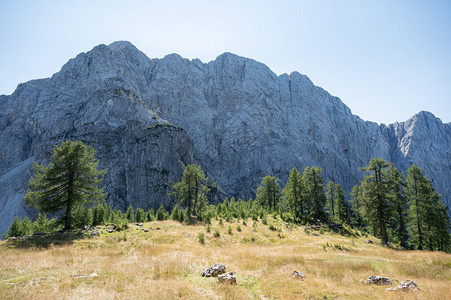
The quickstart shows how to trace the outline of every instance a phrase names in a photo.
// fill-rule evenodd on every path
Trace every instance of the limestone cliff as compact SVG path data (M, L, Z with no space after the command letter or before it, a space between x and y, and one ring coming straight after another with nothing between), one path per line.
M371 157L380 157L390 161L405 171L413 162L423 168L449 206L451 197L451 124L444 124L430 113L423 111L404 122L387 125L364 121L357 116L339 99L313 84L308 77L295 72L278 76L262 63L226 52L210 63L185 59L174 53L161 59L150 59L128 42L116 42L108 46L101 45L72 59L50 78L20 84L12 95L0 97L0 181L17 176L17 186L0 195L0 213L12 217L12 208L1 210L4 203L14 203L18 208L31 164L27 163L32 156L41 163L49 159L52 145L67 139L79 139L96 147L102 168L108 167L108 175L105 181L111 204L123 208L129 204L155 208L162 201L168 205L166 192L171 181L179 177L185 164L195 161L221 186L224 194L247 198L253 195L261 177L270 174L277 175L284 181L293 166L301 170L310 164L323 167L326 179L338 182L348 191L361 179L360 167L367 165ZM21 175L11 175L13 171Z

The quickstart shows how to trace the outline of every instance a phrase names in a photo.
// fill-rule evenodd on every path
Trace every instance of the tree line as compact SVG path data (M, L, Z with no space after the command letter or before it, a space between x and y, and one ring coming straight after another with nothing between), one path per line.
M172 184L172 188L168 194L173 201L173 209L170 213L161 205L156 212L152 209L147 211L129 206L125 212L110 207L105 200L106 194L99 186L107 170L99 170L94 149L79 142L65 141L59 146L55 146L48 166L34 164L35 173L29 182L29 189L25 196L26 204L35 207L40 212L34 223L28 218L15 217L4 237L27 235L40 231L50 231L60 228L69 229L73 227L89 226L114 223L120 228L126 227L129 222L143 222L157 220L173 219L188 224L199 222L210 223L212 218L229 221L233 219L244 219L265 220L268 214L279 215L284 221L307 225L314 224L318 225L343 224L367 231L380 238L384 244L395 243L403 247L422 249L450 251L450 225L447 209L434 189L431 182L417 165L412 165L405 174L400 172L390 163L378 158L373 158L367 167L362 168L363 180L351 189L349 202L345 198L345 193L340 184L330 181L325 185L322 168L313 166L306 167L302 173L295 167L290 171L287 183L282 188L277 177L270 175L263 177L257 189L255 199L248 200L227 198L217 205L209 204L207 195L211 187L219 191L218 185L212 184L199 165L187 165L180 181ZM47 213L58 215L58 219L48 220Z

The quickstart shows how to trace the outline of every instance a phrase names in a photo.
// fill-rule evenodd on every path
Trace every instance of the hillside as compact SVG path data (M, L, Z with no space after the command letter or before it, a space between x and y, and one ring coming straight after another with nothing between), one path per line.
M109 169L104 182L109 205L125 210L128 206L157 209L161 203L168 209L172 204L167 194L171 181L178 181L186 164L199 163L213 181L219 185L223 194L248 199L255 196L255 189L263 176L275 175L285 182L292 167L302 170L307 166L323 167L325 180L340 183L347 193L363 177L358 168L367 165L371 158L379 157L391 162L404 172L412 163L420 166L433 183L436 190L443 195L442 201L449 206L451 197L451 125L443 123L431 113L421 112L404 122L387 125L368 122L352 114L351 110L338 98L312 83L308 77L297 72L278 76L262 63L226 52L209 63L185 59L176 54L170 54L161 59L150 59L129 42L115 42L109 45L100 45L71 59L50 78L30 81L19 85L12 95L0 95L0 184L0 235L4 232L15 215L34 215L23 203L23 198L31 172L32 160L47 164L53 146L67 139L80 140L96 149L101 168Z
M242 222L218 224L218 220L213 220L210 233L206 232L206 225L185 226L175 221L157 221L146 223L141 227L131 223L126 231L107 233L105 227L96 229L101 235L90 238L92 231L73 231L50 236L37 236L26 239L0 241L0 299L63 298L68 299L145 299L170 299L174 298L193 299L405 299L449 299L451 274L451 255L440 252L414 251L402 251L382 247L376 238L357 235L348 237L328 232L306 232L304 227L288 225L269 216L267 225L247 219L245 226ZM386 291L387 286L368 285L362 282L371 275L385 276L397 282L410 279L416 282L421 290L406 294L400 291ZM228 271L235 271L238 285L223 285L215 278L205 278L200 275L201 271L214 263L224 263ZM288 274L295 270L303 272L307 277L303 280L293 278ZM198 233L205 233L205 244L199 243ZM220 232L220 237L213 237L216 229ZM270 225L275 226L279 231L269 230ZM366 243L367 238L373 240L374 244ZM229 225L232 229L232 234L228 234ZM236 230L239 224L243 231Z

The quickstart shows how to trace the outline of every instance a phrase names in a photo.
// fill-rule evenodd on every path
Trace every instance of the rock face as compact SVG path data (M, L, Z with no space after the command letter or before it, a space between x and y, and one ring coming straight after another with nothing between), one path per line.
M307 166L315 165L323 167L325 179L340 183L347 192L362 178L358 167L366 166L372 157L379 157L391 161L403 171L413 163L419 165L431 179L446 204L451 204L451 187L448 183L451 175L451 124L444 124L430 113L421 112L407 121L386 126L361 120L338 98L315 86L308 77L295 72L278 76L264 65L253 60L226 53L206 64L197 59L189 61L173 53L161 59L150 59L128 42L116 42L108 46L101 45L72 59L50 78L20 84L11 96L0 95L0 178L18 178L5 194L0 194L0 215L25 214L21 200L26 186L25 177L29 176L30 157L45 163L50 156L51 146L65 139L79 139L94 146L98 153L101 167L109 169L105 184L111 204L124 209L131 202L134 206L157 207L161 202L168 205L166 192L171 181L179 178L185 164L197 161L227 196L239 196L245 199L254 195L257 186L263 176L273 174L286 181L289 171L295 166L301 171Z
M99 169L109 169L103 183L109 195L107 201L117 208L126 209L129 204L146 209L151 207L156 208L163 203L167 208L171 206L167 193L171 182L179 179L186 164L193 163L193 142L184 129L177 127L162 119L153 112L133 89L117 72L133 72L128 65L128 57L105 46L101 46L89 55L82 54L67 63L60 72L48 79L32 81L20 85L11 96L2 96L0 105L0 235L6 230L15 215L26 215L23 198L34 160L40 163L48 163L54 143L58 144L67 139L80 140L96 149L96 157L100 160ZM140 66L150 61L143 54Z

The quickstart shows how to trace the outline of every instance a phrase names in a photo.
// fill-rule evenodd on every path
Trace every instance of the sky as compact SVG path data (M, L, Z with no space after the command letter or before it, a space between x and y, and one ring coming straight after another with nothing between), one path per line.
M60 70L67 61L79 53L88 51L98 44L109 44L120 39L129 41L151 58L160 58L173 52L190 59L198 58L207 63L226 51L264 63L278 75L297 71L308 76L313 82L339 98L363 119L386 124L405 120L422 110L430 111L444 122L451 122L451 1L424 0L366 1L281 1L184 1L166 0L162 1L68 0L63 1L49 0L0 0L0 94L11 94L20 82L49 77Z

